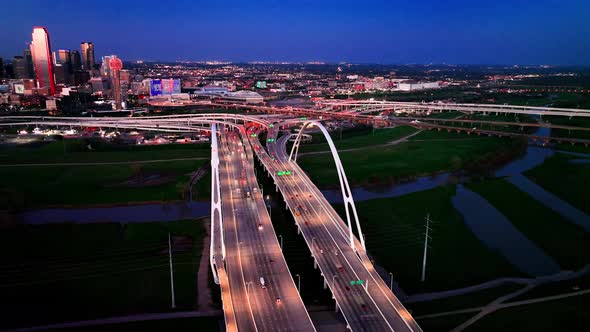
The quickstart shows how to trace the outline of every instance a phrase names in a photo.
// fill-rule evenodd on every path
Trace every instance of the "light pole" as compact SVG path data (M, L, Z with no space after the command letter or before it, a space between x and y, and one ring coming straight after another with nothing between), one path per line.
M338 278L340 277L337 275L333 275L332 283L334 287L335 283L335 278L339 277Z
M174 279L173 272L172 257L171 244L171 240L170 231L168 234L169 264L170 272L171 292L171 306L174 310L175 306L175 302L174 287Z
M296 274L296 276L298 279L298 290L299 294L301 292L300 289L301 289L300 282L300 275L298 274Z
M389 273L390 279L390 290L394 291L393 290L393 275L390 271Z
M283 250L283 238L281 234L278 235L278 236L280 239L280 246L282 252Z
M424 282L425 280L426 264L427 256L427 252L429 236L429 232L430 226L429 227L430 221L429 214L427 214L426 221L426 227L424 243L424 250L423 255L422 270L421 281Z

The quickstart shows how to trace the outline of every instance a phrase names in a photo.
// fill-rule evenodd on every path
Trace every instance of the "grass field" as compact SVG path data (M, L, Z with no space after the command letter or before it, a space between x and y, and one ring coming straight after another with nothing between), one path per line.
M547 331L572 331L579 330L588 324L590 320L590 294L569 298L502 309L487 316L466 329L465 331L483 332L492 331L538 331L542 332Z
M197 295L197 274L205 230L199 221L180 221L165 223L118 224L65 224L30 226L24 225L0 231L0 250L1 254L0 277L1 309L3 318L0 323L0 328L46 324L149 312L164 312L170 310L170 287L168 259L168 232L172 233L175 286L177 310L195 310Z
M443 312L470 308L483 306L500 297L516 291L524 287L521 285L511 284L508 284L464 295L455 296L432 301L412 303L405 305L408 309L412 311L412 315L416 316Z
M152 146L146 145L120 145L87 141L80 139L66 139L66 140L47 143L42 142L23 145L18 147L4 145L0 146L0 164L41 163L72 163L117 162L142 161L160 159L199 158L208 159L210 155L210 144L176 144ZM92 145L92 150L88 149L87 144Z
M0 167L0 176L3 180L0 184L0 208L8 208L14 210L53 205L124 204L130 202L153 201L166 201L183 199L183 192L192 172L196 171L205 161L179 161L159 163L141 164L78 166L56 166Z
M78 327L74 330L81 332L92 332L105 331L120 332L133 331L162 332L169 331L182 332L209 331L213 332L220 331L219 324L224 325L223 317L197 317L195 318L185 318L158 320L153 320L128 323L103 325L101 326ZM63 332L72 331L72 329L62 329ZM51 331L59 331L55 329L50 330Z
M464 135L461 137L470 139L464 140L454 139L450 141L446 138L450 133L443 133L440 140L432 137L440 133L429 132L425 134L427 141L409 141L394 146L364 149L360 151L353 151L343 152L339 154L349 181L356 185L363 184L383 184L439 172L467 169L484 173L499 161L512 159L515 155L520 155L525 147L520 140L503 139L490 137L481 138ZM299 163L317 186L324 187L335 186L338 182L337 173L334 168L334 162L330 155L309 155L298 158ZM418 139L422 132L413 138Z
M484 198L509 219L514 226L549 255L553 257L563 269L576 270L590 263L590 235L581 228L573 224L561 216L505 180L501 179L495 179L474 183L470 183L468 187Z
M356 203L369 253L375 258L376 263L392 273L403 289L409 293L450 289L472 285L500 277L518 276L519 274L503 257L489 250L481 243L465 225L461 216L452 206L451 199L455 192L454 186L447 186L394 198L378 199ZM434 222L427 265L426 282L420 282L423 247L423 235L425 224L425 218L428 213ZM337 209L342 213L343 207L338 204Z
M475 314L471 313L468 313L466 314L459 314L441 317L432 318L418 319L417 322L424 332L447 332L458 326L462 323L470 318Z
M569 280L554 282L540 285L525 293L517 297L511 299L510 302L517 301L525 300L542 297L549 296L559 295L565 293L574 292L574 291L590 289L590 275L587 274L580 277Z
M590 183L590 164L574 164L569 161L581 158L557 153L539 166L526 172L525 175L547 190L555 194L562 199L567 201L579 209L590 215L590 197L587 192L587 184Z
M385 144L396 140L416 132L415 128L407 126L399 126L401 127L362 131L356 135L349 135L348 137L344 137L340 140L337 132L332 132L331 135L336 147L338 150L347 149L369 147L376 145ZM300 145L300 153L318 151L328 151L329 147L327 143L313 143ZM321 142L325 142L323 135L320 137L314 136L314 140Z

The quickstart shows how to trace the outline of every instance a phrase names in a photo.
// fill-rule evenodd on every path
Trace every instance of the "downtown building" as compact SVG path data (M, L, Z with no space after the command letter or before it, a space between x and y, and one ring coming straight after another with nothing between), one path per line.
M89 71L93 70L95 65L95 61L94 44L91 42L82 42L81 45L81 49L82 65L83 69Z
M37 87L44 92L49 95L55 94L55 89L54 72L50 42L49 35L45 27L34 27L32 34L32 41L30 46L33 64L35 72L35 77L37 81Z

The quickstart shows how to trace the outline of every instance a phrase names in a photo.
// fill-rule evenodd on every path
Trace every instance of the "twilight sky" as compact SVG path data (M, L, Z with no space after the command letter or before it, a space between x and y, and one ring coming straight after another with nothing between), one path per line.
M253 0L247 1L225 0L16 0L3 2L0 20L0 57L7 58L22 54L22 50L30 39L33 25L46 26L50 33L52 49L78 49L81 41L95 42L96 55L115 54L126 60L151 60L308 61L384 63L388 64L411 63L496 64L535 64L590 65L590 0L582 0L373 0L340 1L334 0Z

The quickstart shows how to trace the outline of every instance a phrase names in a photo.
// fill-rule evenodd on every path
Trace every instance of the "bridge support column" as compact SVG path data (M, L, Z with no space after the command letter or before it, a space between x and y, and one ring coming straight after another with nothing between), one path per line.
M317 261L315 258L316 257L313 257L314 261L314 269L317 269L318 268Z
M326 288L328 287L326 278L324 276L323 287L324 289L328 289Z

